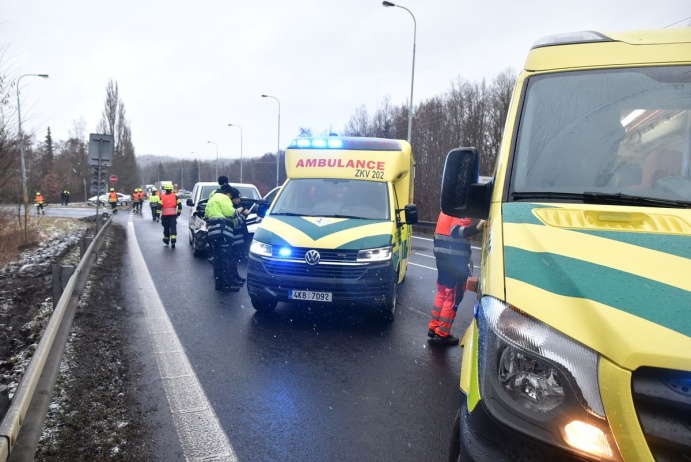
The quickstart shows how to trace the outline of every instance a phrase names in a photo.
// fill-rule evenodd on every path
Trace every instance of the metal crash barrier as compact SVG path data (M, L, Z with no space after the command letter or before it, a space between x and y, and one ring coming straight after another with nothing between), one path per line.
M112 221L112 217L108 217L107 221L98 229L98 217L96 221L98 232L82 256L76 269L70 278L56 305L53 313L47 326L10 402L9 408L0 423L0 461L4 462L8 460L17 441L20 430L25 421L31 403L48 358L53 348L56 336L63 324L65 314L70 306L74 291L79 279L83 275L88 276L93 261L90 257L94 254L103 241L107 229ZM71 325L72 318L68 318Z

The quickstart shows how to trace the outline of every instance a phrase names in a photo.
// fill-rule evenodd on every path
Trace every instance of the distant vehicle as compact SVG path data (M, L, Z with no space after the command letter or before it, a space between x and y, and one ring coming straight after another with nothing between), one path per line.
M187 198L186 205L190 207L188 211L189 242L193 247L194 256L200 256L203 252L204 245L194 243L197 230L206 230L206 223L203 218L203 211L198 209L198 205L202 202L207 200L212 191L216 190L220 186L215 182L198 182L195 185L189 198ZM243 207L249 208L263 199L255 185L243 183L230 183L231 186L239 190L242 198ZM250 213L247 218L248 223L254 223L247 226L249 235L247 241L248 247L261 220L257 217L256 213Z
M191 192L187 190L183 189L181 189L177 191L178 198L182 200L184 200L190 197L191 197Z
M117 204L121 206L126 206L132 202L131 195L119 193L116 193L118 199ZM109 199L108 194L104 194L98 197L99 205L109 205ZM87 200L87 205L96 205L97 201L97 196L93 196Z

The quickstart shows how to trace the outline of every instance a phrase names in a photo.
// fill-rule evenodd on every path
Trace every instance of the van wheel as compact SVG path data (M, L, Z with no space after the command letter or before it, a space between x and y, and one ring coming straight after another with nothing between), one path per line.
M383 307L382 311L382 315L383 319L387 322L392 322L394 319L396 311L397 299L398 277L397 275L396 278L393 280L392 287L387 298L387 304Z
M461 462L460 439L460 426L461 410L459 409L457 413L453 424L451 437L450 440L449 453L448 462Z
M251 302L254 308L258 312L265 313L269 313L274 311L277 305L277 300L273 299L260 298L256 297L251 297Z
M190 229L189 232L189 244L192 245L193 245L193 241L194 237L193 238L193 233Z

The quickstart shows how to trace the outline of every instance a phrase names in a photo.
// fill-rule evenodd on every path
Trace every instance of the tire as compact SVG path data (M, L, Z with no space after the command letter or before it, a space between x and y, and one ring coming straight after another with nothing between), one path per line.
M194 239L192 230L190 228L189 231L189 236L188 240L190 245L193 246L193 239Z
M277 300L273 299L268 299L255 297L251 297L251 302L254 308L257 312L264 313L270 313L274 311L277 305Z
M457 413L453 424L451 436L450 441L448 461L451 462L461 462L460 437L460 426L461 410L459 409Z
M120 205L124 207L126 207L128 204L128 202L126 201L122 201Z
M385 321L389 323L393 322L396 313L397 303L398 276L397 274L392 283L392 288L390 288L389 294L386 305L382 309L382 317Z

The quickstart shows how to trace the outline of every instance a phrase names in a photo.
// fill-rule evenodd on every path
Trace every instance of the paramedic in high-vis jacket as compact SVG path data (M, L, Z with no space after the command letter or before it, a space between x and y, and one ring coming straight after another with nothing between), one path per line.
M431 319L428 326L428 334L431 343L450 346L459 344L459 338L451 335L451 328L456 315L457 308L463 297L468 274L468 267L471 254L471 249L469 238L481 232L485 223L484 219L474 226L469 218L455 218L440 212L438 219L434 237L434 252L437 269L437 290Z
M234 230L238 222L237 213L230 196L237 192L229 184L223 184L208 200L205 209L205 218L208 224L208 239L211 252L214 272L215 287L216 291L229 291L236 292L240 290L243 281L237 280L237 260L234 253Z

